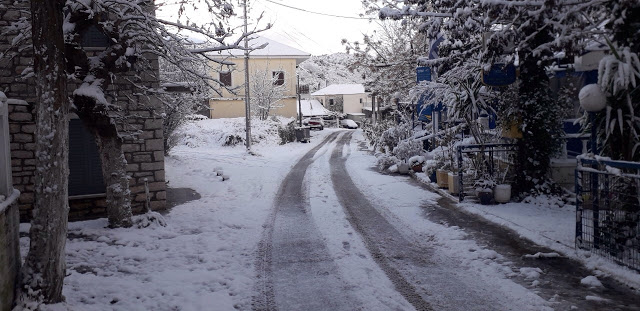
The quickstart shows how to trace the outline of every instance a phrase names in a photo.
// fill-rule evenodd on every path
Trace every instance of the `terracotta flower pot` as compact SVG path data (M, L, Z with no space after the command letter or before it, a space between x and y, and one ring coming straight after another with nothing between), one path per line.
M423 170L423 164L421 163L419 164L417 164L412 166L412 170L417 173L422 172Z

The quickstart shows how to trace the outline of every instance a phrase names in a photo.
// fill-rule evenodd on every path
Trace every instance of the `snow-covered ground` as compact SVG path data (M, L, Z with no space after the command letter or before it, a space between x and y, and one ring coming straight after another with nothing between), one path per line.
M195 121L181 129L180 143L166 159L166 173L169 186L175 188L188 187L197 191L202 198L175 207L165 215L168 227L153 226L142 229L106 229L106 219L70 223L67 247L67 274L64 291L67 301L64 306L74 310L250 310L256 283L256 252L280 182L300 157L336 130L313 131L310 144L293 143L280 146L273 134L274 122L255 122L253 134L261 140L252 149L258 155L249 155L241 144L224 148L229 133L242 136L243 119ZM374 158L353 143L344 150L350 154L347 164L348 171L363 193L385 207L379 211L408 236L432 242L437 251L436 259L456 258L468 271L469 282L482 282L489 289L509 293L502 302L528 310L543 310L554 306L530 290L508 279L519 274L534 283L539 272L532 268L511 269L495 251L479 246L460 229L430 222L425 220L417 203L434 203L439 196L406 182L409 177L382 175L373 170ZM352 230L331 186L328 163L321 159L314 162L307 173L309 198L312 216L355 296L363 298L366 309L411 309L411 305L393 289L392 284L375 264L362 241ZM521 203L487 206L466 203L460 205L466 210L514 229L522 235L567 256L578 258L595 270L594 274L610 274L630 284L640 284L639 274L573 249L573 222L576 216L572 207L541 204L550 201L538 200L539 204ZM596 276L584 278L583 284L597 286ZM326 146L319 150L315 158L328 158ZM28 248L28 238L21 238L21 248L24 253ZM356 130L354 140L363 141L362 133ZM223 182L220 171L230 178ZM21 231L26 232L29 225L21 225Z

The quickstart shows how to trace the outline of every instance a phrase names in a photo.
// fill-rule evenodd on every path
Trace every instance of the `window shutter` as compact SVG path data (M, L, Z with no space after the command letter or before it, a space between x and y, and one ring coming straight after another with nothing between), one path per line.
M103 180L100 157L94 136L85 128L80 119L71 119L69 126L69 168L70 172L69 177L69 196L96 194L104 194L106 189Z

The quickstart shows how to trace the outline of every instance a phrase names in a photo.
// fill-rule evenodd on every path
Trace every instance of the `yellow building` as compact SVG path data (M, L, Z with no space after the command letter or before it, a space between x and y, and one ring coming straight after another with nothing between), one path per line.
M296 88L297 84L296 69L299 64L309 58L310 54L263 37L260 37L250 41L250 47L257 47L267 44L263 49L251 51L249 59L249 73L250 79L258 72L265 72L272 77L276 78L276 83L285 86L284 98L277 103L282 106L271 111L270 115L277 115L287 117L295 117L297 113L297 107ZM244 87L245 78L244 51L240 50L229 50L211 56L235 65L216 65L220 72L214 73L214 77L226 85L231 87L236 94L224 90L222 96L215 97L210 100L210 118L229 118L245 116ZM251 80L249 85L251 93Z

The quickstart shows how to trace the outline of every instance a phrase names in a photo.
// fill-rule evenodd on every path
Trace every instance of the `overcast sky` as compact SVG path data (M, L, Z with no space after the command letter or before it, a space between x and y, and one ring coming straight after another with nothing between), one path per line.
M259 25L264 28L269 22L275 26L261 34L266 37L314 55L344 52L345 48L341 43L342 38L352 41L362 41L362 33L371 33L376 26L367 19L355 19L326 16L303 11L304 10L318 13L358 18L364 11L360 0L329 0L311 1L289 0L249 0L250 11L248 16L256 18L263 12L263 18ZM159 17L175 20L177 6L169 5L160 8L157 13ZM237 26L241 25L242 9L241 1L233 1L238 19L233 21L232 25ZM200 13L196 12L186 14L190 19L195 20L208 17L207 11ZM289 7L294 7L302 10L297 10ZM170 3L172 1L162 1Z
M288 0L250 0L252 11L249 16L255 16L264 11L264 21L273 23L275 27L265 32L264 36L293 47L315 55L344 52L346 48L340 43L343 38L353 41L357 40L362 41L362 33L370 33L375 27L375 23L371 23L365 19L351 19L319 15L289 8L276 3L325 14L352 17L358 17L364 10L360 0L332 0L310 1Z

